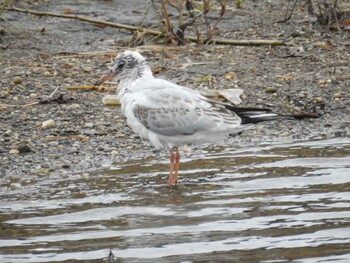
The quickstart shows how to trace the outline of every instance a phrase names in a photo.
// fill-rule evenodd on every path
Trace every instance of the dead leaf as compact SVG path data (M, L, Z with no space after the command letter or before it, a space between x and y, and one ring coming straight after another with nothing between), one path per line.
M72 9L69 8L65 8L64 10L64 14L72 14L73 13Z
M275 79L276 78L288 80L293 80L296 78L294 77L289 74L284 74L286 75L276 75Z
M40 28L39 32L40 30L40 34L44 35L45 33L46 35L46 29L47 28L44 27Z
M167 70L167 68L166 67L158 66L160 67L156 67L152 68L152 72L155 74L157 74L163 71Z
M175 58L178 56L176 54L172 54L166 53L164 51L164 57L167 58Z
M229 80L235 77L236 75L236 73L234 72L229 72L225 74L224 78L225 80Z
M218 90L217 93L224 98L230 102L234 105L237 105L241 103L242 102L240 97L243 93L243 90L241 89L226 89L224 90Z
M350 18L346 18L348 19L344 19L341 23L340 26L345 28L346 27L350 27Z

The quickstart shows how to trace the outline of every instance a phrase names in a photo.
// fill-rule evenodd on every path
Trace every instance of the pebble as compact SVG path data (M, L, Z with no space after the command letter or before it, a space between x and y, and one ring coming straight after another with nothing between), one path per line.
M68 153L72 154L77 153L79 153L78 147L71 147L68 152Z
M9 94L9 92L7 91L1 91L0 94L0 98L6 98Z
M59 142L57 141L52 141L48 143L50 145L54 147L58 147L59 146Z
M94 126L94 124L92 123L85 123L84 127L87 128L93 128Z
M9 186L9 188L13 190L20 189L22 188L22 185L19 183L11 183Z
M323 102L323 98L321 97L316 97L316 101L319 102Z
M335 93L333 95L334 98L342 98L342 94L339 92Z
M88 66L86 66L82 68L83 71L89 73L90 71L91 73L93 69L91 68L93 67Z
M20 153L20 151L16 149L12 149L9 151L9 155L10 154L16 155Z
M38 176L46 176L50 174L50 169L44 168L37 170L36 173Z
M31 93L29 96L29 97L34 99L38 97L39 96L35 93Z
M15 84L20 84L24 81L23 80L20 76L16 76L12 78L12 82Z
M13 175L9 176L9 178L11 182L18 181L21 179L21 176L17 175Z
M84 135L90 135L88 136L95 135L96 134L96 130L92 130L84 129L83 132Z
M273 93L277 92L277 88L275 87L268 87L265 89L265 93Z
M69 169L71 166L68 164L63 164L61 167L64 169Z
M43 129L47 129L55 127L56 125L55 121L53 119L49 119L49 120L42 122L42 127Z
M225 74L224 78L227 80L229 80L235 77L236 75L236 73L234 72L229 72Z
M33 151L28 145L24 144L25 145L19 145L18 148L19 153L26 153L33 152Z
M51 74L51 73L47 71L46 71L42 74L47 77L52 75Z
M120 105L120 102L118 98L117 99L117 95L105 95L107 96L103 97L102 101L104 105Z
M81 107L79 104L75 103L70 105L67 107L67 108L71 110L78 109Z
M50 165L47 163L43 163L42 165L41 163L41 168L45 168L46 169L50 168Z

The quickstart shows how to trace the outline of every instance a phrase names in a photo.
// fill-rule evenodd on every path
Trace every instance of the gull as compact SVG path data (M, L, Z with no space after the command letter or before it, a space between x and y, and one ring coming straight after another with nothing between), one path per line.
M170 162L168 185L177 185L180 160L179 146L190 144L199 144L220 141L230 134L236 133L250 127L249 124L270 120L285 118L302 118L307 117L312 118L319 117L313 114L305 114L283 115L275 113L268 109L236 107L225 103L209 99L203 96L195 90L161 79L155 78L146 60L139 52L127 50L118 54L108 72L94 85L99 85L116 77L119 82L118 98L121 104L121 109L133 131L141 137L150 141L153 146L158 149L164 147L169 148Z

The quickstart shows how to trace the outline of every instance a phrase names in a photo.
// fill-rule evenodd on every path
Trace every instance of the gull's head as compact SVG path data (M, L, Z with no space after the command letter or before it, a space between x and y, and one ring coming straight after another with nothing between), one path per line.
M141 77L143 73L143 70L146 66L145 58L138 52L134 51L125 51L119 54L112 63L112 65L109 69L108 73L95 83L95 85L99 85L106 81L112 80L114 77L118 76L119 79L131 79Z

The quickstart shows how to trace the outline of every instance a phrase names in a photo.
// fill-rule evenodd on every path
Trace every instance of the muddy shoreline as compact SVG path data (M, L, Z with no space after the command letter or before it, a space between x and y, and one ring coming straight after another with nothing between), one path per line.
M17 27L0 20L0 26L5 29L0 38L0 70L2 77L0 83L0 102L6 105L24 105L40 101L59 87L52 101L25 107L17 106L0 107L0 131L1 185L13 188L19 188L28 183L47 176L66 176L77 173L84 173L109 166L113 163L120 163L153 155L166 160L167 151L155 151L148 142L142 140L133 133L127 125L118 107L103 106L102 99L105 95L115 93L116 83L110 83L108 91L99 90L69 89L73 85L92 85L107 68L113 53L128 48L120 46L120 41L131 37L132 33L107 27L102 29L92 24L49 17L42 17L6 11L3 15ZM139 49L146 57L158 77L165 77L179 84L200 90L234 88L244 89L243 106L270 107L279 112L291 112L296 109L314 111L322 115L320 119L263 123L237 137L227 139L218 145L236 145L242 147L266 143L276 143L290 141L303 141L350 136L350 70L348 66L350 59L349 46L343 43L349 40L349 32L329 32L311 23L299 23L273 24L274 17L263 18L249 13L233 16L228 13L228 18L223 21L223 36L230 38L283 38L295 43L293 47L245 46L198 46L191 44L185 48L163 47L146 41ZM116 14L120 15L117 22L137 24L143 16L134 10L142 1L133 0L111 10L109 1L105 1L96 9L97 0L85 6L81 0L73 5L64 0L57 4L52 1L24 2L21 7L60 12L64 8L70 8L75 12L107 20L116 20ZM279 3L273 6L259 3L261 10L282 11L283 5ZM154 17L150 11L145 18L146 23L150 23ZM47 126L42 124L50 119L54 122ZM304 10L298 10L297 16L302 17ZM252 6L246 6L247 10L251 10Z

